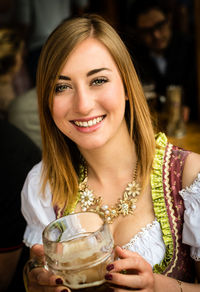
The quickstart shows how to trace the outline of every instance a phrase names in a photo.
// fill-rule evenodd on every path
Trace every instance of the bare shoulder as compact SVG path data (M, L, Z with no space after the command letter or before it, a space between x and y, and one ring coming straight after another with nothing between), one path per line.
M187 187L185 186L190 186L196 178L198 173L200 173L200 154L194 153L193 152L189 154L185 162L183 173L183 188Z

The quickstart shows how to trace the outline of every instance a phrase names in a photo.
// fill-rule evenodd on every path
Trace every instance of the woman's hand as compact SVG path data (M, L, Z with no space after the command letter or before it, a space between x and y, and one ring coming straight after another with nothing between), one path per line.
M108 273L105 275L105 279L110 283L120 286L114 289L115 292L119 292L126 291L127 287L129 291L133 291L154 292L154 277L151 265L146 261L138 254L121 248L116 246L116 254L120 259L115 261L107 266Z
M31 249L30 256L31 254L31 260L26 264L25 268L25 272L27 280L27 285L28 292L66 292L71 291L70 289L65 286L63 286L63 281L60 277L55 275L51 272L46 270L43 266L44 262L44 252L43 245L41 245L35 244Z

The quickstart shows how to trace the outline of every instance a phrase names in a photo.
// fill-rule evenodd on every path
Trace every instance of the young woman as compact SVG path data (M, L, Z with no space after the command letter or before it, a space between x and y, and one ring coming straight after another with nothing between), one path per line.
M182 150L168 143L165 134L154 135L149 112L142 89L125 45L112 27L100 17L91 15L63 22L52 34L47 41L41 54L37 77L37 87L43 146L43 160L31 170L25 182L22 192L22 211L28 223L24 237L25 244L31 248L31 257L42 259L43 255L42 240L42 232L45 226L55 219L73 211L100 210L103 218L109 223L117 246L116 253L119 258L107 267L108 272L104 277L112 284L119 284L135 291L198 291L200 287L195 281L195 276L200 277L200 265L198 261L200 253L200 244L198 226L200 202L200 155ZM29 291L68 291L62 284L62 279L55 275L51 275L42 267L35 267L32 263L30 272L27 268L26 280ZM128 270L127 275L119 272L123 270Z

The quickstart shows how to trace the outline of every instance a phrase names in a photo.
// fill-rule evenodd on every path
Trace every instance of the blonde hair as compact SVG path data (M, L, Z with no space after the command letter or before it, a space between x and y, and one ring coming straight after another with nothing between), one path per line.
M0 28L0 76L8 73L12 73L14 70L17 63L17 54L22 52L23 47L24 43L19 33L15 30L11 28L3 27L4 28Z
M69 55L78 44L89 37L95 38L104 44L109 51L117 65L121 74L127 96L129 101L126 107L125 115L130 134L135 143L139 165L139 173L143 189L148 179L152 165L155 149L154 133L148 108L141 85L139 81L127 49L116 31L102 18L96 15L87 15L87 16L66 20L51 34L42 51L39 62L37 76L37 87L42 139L43 147L43 171L42 175L43 183L43 192L47 182L49 180L53 196L53 205L62 208L68 207L77 199L78 183L78 166L80 163L80 154L75 144L66 137L56 126L51 115L52 109L52 103L55 85L62 69Z

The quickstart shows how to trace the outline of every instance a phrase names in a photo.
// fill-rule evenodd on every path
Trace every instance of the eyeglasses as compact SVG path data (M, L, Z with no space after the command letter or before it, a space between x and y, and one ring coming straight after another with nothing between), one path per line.
M141 28L138 29L138 32L143 35L148 35L152 34L156 31L159 30L159 31L163 30L168 22L168 19L164 19L164 20L158 22L151 27Z

